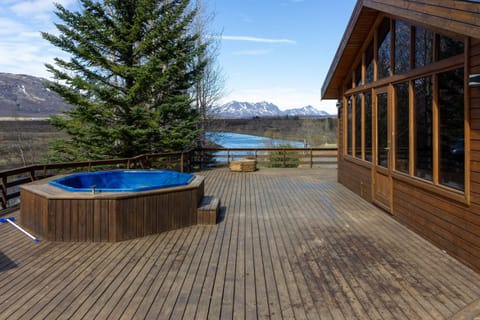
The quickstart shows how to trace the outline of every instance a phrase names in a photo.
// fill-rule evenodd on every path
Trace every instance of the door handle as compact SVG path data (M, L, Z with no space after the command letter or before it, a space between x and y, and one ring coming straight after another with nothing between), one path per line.
M390 149L390 147L385 147L384 150L389 151Z

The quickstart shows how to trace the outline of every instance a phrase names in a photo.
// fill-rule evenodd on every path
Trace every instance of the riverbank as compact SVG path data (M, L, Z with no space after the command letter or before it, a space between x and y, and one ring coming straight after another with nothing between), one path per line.
M242 119L212 119L208 121L208 131L219 132L230 132L284 140L295 141L301 141L312 147L320 147L331 146L336 147L337 143L337 118L333 117L327 118L264 118Z

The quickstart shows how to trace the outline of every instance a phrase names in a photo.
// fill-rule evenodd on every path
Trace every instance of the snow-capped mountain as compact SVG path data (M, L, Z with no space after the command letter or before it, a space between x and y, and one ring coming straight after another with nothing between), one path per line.
M324 111L319 110L311 106L306 106L306 107L290 109L282 111L273 103L265 102L254 103L244 102L232 101L216 107L212 110L212 116L218 118L241 118L264 117L294 116L314 117L323 116L328 116L329 114Z
M278 116L282 111L275 105L271 103L265 102L254 103L244 102L232 101L223 105L215 107L212 113L213 113L214 117L221 118L249 118L257 116L260 117L271 117Z
M326 112L321 110L319 110L310 105L305 107L299 108L290 109L283 111L283 115L296 116L328 116L330 115Z

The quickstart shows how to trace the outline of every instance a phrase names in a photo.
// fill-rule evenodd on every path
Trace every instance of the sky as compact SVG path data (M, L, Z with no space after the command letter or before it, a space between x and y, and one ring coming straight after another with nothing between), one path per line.
M335 54L357 0L338 0L334 1L314 0L205 0L208 11L215 15L209 28L221 37L218 61L225 79L224 97L219 103L224 103L232 100L252 102L268 101L275 104L281 109L302 107L310 105L333 114L336 114L335 101L321 101L320 94L322 85ZM0 72L27 74L47 78L51 75L46 71L44 63L52 63L54 57L66 57L64 53L41 38L40 31L55 33L54 20L52 0L0 0ZM70 10L78 10L78 0L55 0Z

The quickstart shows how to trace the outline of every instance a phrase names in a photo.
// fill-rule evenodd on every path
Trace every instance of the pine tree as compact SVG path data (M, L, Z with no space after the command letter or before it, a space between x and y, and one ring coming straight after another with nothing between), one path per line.
M181 151L191 148L197 134L198 112L191 107L192 101L189 93L196 80L202 76L205 64L196 58L206 49L198 44L199 35L194 32L192 26L196 13L189 0L80 0L81 9L74 13L57 4L55 13L61 22L56 24L59 36L42 32L44 38L70 55L70 61L56 58L55 65L45 65L56 81L49 88L61 95L73 108L63 116L51 117L51 124L69 134L69 138L56 141L52 146L54 160L62 161L119 157L129 157L143 153Z

